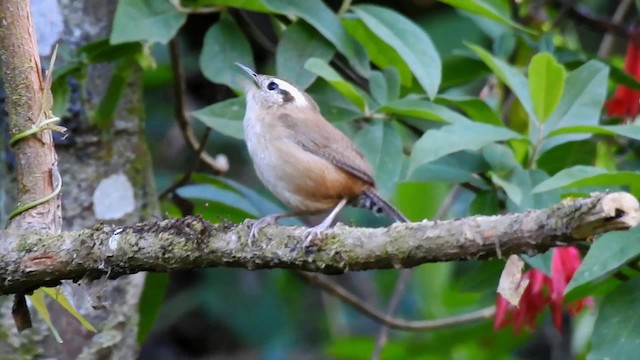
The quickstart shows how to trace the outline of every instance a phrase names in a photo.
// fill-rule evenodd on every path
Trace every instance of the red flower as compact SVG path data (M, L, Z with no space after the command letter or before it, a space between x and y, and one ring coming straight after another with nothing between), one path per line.
M624 118L626 122L633 121L640 112L640 91L630 89L624 86L620 85L616 89L614 95L605 104L606 113L610 116L620 116ZM634 38L629 41L625 56L625 63L624 68L625 72L640 82L640 38Z
M535 326L535 322L538 315L549 304L555 327L560 330L562 325L563 295L567 285L580 265L582 260L579 251L573 246L555 248L552 257L551 278L538 269L529 269L522 278L530 280L517 307L513 307L499 294L497 295L496 310L494 321L494 329L500 329L512 323L516 334L524 327L531 329ZM574 315L592 302L592 298L585 298L567 306L570 314Z

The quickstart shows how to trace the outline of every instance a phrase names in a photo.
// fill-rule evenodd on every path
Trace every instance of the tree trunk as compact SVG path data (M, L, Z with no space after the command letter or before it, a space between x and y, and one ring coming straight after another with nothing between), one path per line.
M105 92L113 70L109 63L90 67L86 78L79 85L82 106L80 118L69 136L71 141L56 147L59 159L58 165L63 181L62 199L63 230L89 228L99 223L131 224L159 214L152 174L150 156L144 139L141 71L134 70L120 102L110 135L99 133L89 125L88 116L94 111ZM64 340L64 344L58 344L37 314L32 310L34 327L19 334L16 330L11 315L11 300L5 296L1 309L3 318L0 328L0 358L28 358L41 357L61 359L132 359L136 357L137 349L138 302L144 282L144 274L138 274L111 281L98 281L93 283L65 284L62 287L77 308L99 331L95 334L85 329L70 315L53 302L48 303L53 321ZM32 1L33 13L42 12L47 18L34 16L34 22L41 49L53 40L63 46L77 48L91 42L107 38L110 33L113 16L117 2L109 0L50 0ZM14 205L14 201L6 197L15 193L8 181L4 180L0 183L1 206L5 209ZM62 24L61 32L56 33L56 27L46 20ZM1 211L0 216L6 216L6 211ZM3 179L13 177L8 173ZM50 46L46 58L50 56Z

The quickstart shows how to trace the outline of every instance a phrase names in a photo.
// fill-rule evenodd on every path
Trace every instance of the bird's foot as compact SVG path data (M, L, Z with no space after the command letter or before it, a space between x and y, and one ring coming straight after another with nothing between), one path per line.
M305 249L313 247L314 248L319 246L323 237L325 232L329 226L329 225L322 223L314 227L307 229L303 234L304 241L303 246Z
M251 227L248 240L248 246L252 246L253 241L257 236L259 231L263 228L270 225L275 225L277 220L281 216L275 215L269 215L256 220L248 220L244 222L251 224Z

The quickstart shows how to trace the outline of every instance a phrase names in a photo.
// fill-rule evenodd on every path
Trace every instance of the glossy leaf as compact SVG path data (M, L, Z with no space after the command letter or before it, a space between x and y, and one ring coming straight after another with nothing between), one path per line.
M291 1L287 0L263 0L264 5L276 12L299 17L303 19L311 25L336 47L349 61L349 62L360 75L367 77L370 69L368 56L363 46L355 41L349 36L336 15L323 1L319 0Z
M511 20L506 15L502 14L490 4L481 0L439 0L439 1L462 10L464 10L483 17L514 28L523 31L530 33L535 33L533 30L526 28Z
M504 124L497 113L483 100L473 97L449 95L438 96L436 100L437 103L442 103L448 105L452 105L457 107L464 111L468 117L478 122L499 126L504 126Z
M638 334L640 334L640 312L635 311L640 297L640 278L635 278L623 284L617 288L605 298L599 312L594 327L591 339L591 347L586 359L590 360L611 359L635 359L638 353Z
M383 73L387 86L387 101L393 101L398 99L400 95L401 85L400 75L398 70L394 67L390 66L384 69Z
M201 7L211 7L220 6L221 10L225 7L230 7L239 9L243 9L258 12L272 12L269 8L264 5L262 0L198 0L198 5Z
M387 87L386 80L384 76L380 71L372 70L369 79L369 91L373 99L379 104L383 104L387 102Z
M564 67L556 61L552 55L547 53L538 53L532 59L528 70L528 74L530 89L534 110L539 121L543 122L552 114L559 102L563 92L566 73Z
M548 179L549 177L545 172L538 169L524 169L517 167L507 175L499 176L495 173L492 177L493 182L504 190L508 197L507 208L508 212L519 212L531 209L539 209L548 207L556 203L559 196L559 192L555 191L542 194L537 194L532 191L534 187Z
M596 186L603 186L626 185L636 184L640 182L640 173L627 171L615 172L610 172L604 169L591 166L575 166L565 169L559 172L552 177L536 186L533 190L534 193L542 192L567 187Z
M573 299L578 295L583 296L592 291L595 286L610 276L621 267L640 255L640 226L627 231L621 231L611 232L601 235L592 245L584 258L582 263L567 286L565 294Z
M292 64L303 64L308 58L318 58L327 62L334 56L335 50L331 44L314 29L304 22L298 21L287 28L279 40L276 52L276 73L278 77L286 79L292 82L302 89L306 88L315 80L317 76L300 66L292 66Z
M407 97L392 102L384 106L379 110L398 115L402 115L443 122L452 123L466 123L471 121L462 115L443 106L434 103L424 99L413 97Z
M249 214L256 215L257 211L254 206L243 197L236 192L206 184L195 184L183 186L177 189L176 192L180 197L191 199L198 199L218 203L241 210Z
M495 73L497 77L511 89L516 96L531 119L535 122L537 122L537 118L533 109L533 105L529 89L529 83L520 70L519 70L502 60L493 56L484 49L478 46L470 44L466 45L472 49L489 68Z
M597 158L597 144L593 141L588 140L578 141L568 142L555 147L545 152L537 161L537 167L545 171L551 176L566 168L577 165L593 166Z
M608 67L602 63L592 60L569 73L566 79L565 90L556 109L543 127L543 136L547 137L552 131L562 127L582 125L597 125L600 118L600 113L606 97ZM584 140L588 135L574 134L553 137L544 141L540 154L552 147L568 141Z
M113 23L113 29L110 38L110 43L115 44L128 42L143 41L151 43L156 42L165 44L174 37L180 28L186 22L187 14L179 11L168 1L142 0L120 0L115 13Z
M377 186L382 196L386 198L393 194L395 186L399 179L404 157L402 150L402 140L397 131L391 123L387 122L377 122L364 128L357 135L354 140L356 144L373 167Z
M244 84L251 83L246 74L234 65L237 61L253 69L254 69L254 63L250 45L248 41L241 30L229 14L225 14L212 26L209 29L205 35L199 61L203 75L209 80L215 83L224 84L238 91L244 88Z
M160 309L164 302L167 288L169 283L169 273L160 273L150 272L145 275L145 284L140 298L139 313L140 320L138 327L137 340L138 344L142 344L148 337L156 321Z
M433 99L437 94L441 78L441 62L438 54L429 36L413 22L402 15L390 9L372 5L358 5L351 8L376 35L393 47L404 60L413 73L416 79L426 91L429 97Z
M467 151L461 151L440 158L431 162L418 166L410 175L409 180L418 181L447 182L445 183L462 183L467 182L481 189L488 189L488 184L480 177L475 174L487 172L490 168L481 156L476 153Z
M452 87L468 84L489 74L489 70L482 61L470 57L456 56L452 56L443 59L443 77L441 86L444 90Z
M365 109L366 102L362 94L349 82L343 79L341 75L336 72L327 62L317 58L311 58L304 64L304 68L321 77L329 83L339 92L362 110Z
M368 55L376 66L381 69L386 69L390 67L394 67L398 73L402 84L407 87L411 86L413 77L411 71L402 57L396 50L372 32L362 20L354 16L344 18L343 23L348 33L364 46Z
M477 150L488 144L499 141L521 138L520 135L508 129L480 123L470 122L465 124L459 123L460 124L446 125L439 129L427 131L415 144L411 154L410 160L409 175L420 165L437 159L448 154L463 150Z
M640 126L634 125L578 125L576 126L572 126L562 127L550 132L547 137L551 137L566 134L577 134L586 133L590 134L611 135L615 136L617 135L640 141Z
M237 139L244 139L243 121L245 110L245 97L237 97L213 104L204 108L191 113L195 118L201 121L206 125L212 128L212 130Z

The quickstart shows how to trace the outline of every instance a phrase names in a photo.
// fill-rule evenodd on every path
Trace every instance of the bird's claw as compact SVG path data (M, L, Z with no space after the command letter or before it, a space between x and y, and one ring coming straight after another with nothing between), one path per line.
M251 225L248 241L248 246L252 246L253 241L257 236L260 230L265 227L271 225L275 224L278 217L277 216L269 215L256 220L247 220L244 222Z
M319 226L315 226L304 231L303 236L304 239L303 248L317 247L320 243L324 235L324 231L326 230L326 227Z

